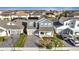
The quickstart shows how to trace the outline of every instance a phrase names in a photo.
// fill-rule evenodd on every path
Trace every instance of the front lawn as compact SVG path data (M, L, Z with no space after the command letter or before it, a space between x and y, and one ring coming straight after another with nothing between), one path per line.
M15 44L14 47L24 47L24 46L26 39L27 35L25 33L21 33L19 38Z
M60 39L62 39L59 35L55 34L57 35L54 35L52 42L54 43L54 47L64 47L63 41Z
M48 48L46 49L51 49L53 47L64 47L64 45L60 38L62 38L56 34L55 33L54 37L43 37L40 41L39 40L40 44L39 46L43 48L44 47Z

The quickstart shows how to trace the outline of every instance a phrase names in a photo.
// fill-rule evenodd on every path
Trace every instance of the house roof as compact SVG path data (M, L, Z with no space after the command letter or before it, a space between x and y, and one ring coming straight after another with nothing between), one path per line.
M0 33L1 32L5 30L0 29Z
M65 22L64 21L71 20L75 19L73 20L79 20L79 17L62 17L58 20Z
M34 15L43 15L41 14L45 11L41 10L36 11L38 10L34 11L33 11L29 14Z
M8 29L23 29L23 28L22 24L18 23L11 22L11 24L9 25L10 22L6 21L7 20L3 21L5 20L0 20L0 27L2 27ZM16 25L11 25L12 23Z
M0 15L4 16L13 15L16 13L12 11L2 11Z
M61 24L58 20L57 22L53 22L53 24L55 27L59 27L63 25L64 24Z
M53 27L41 27L40 26L39 31L53 31Z
M29 14L24 11L17 11L15 15L20 16L27 16Z
M79 11L75 12L73 12L72 15L75 16L79 16Z
M46 21L51 22L51 19L49 19L44 17L40 19L36 22L40 22L38 23Z

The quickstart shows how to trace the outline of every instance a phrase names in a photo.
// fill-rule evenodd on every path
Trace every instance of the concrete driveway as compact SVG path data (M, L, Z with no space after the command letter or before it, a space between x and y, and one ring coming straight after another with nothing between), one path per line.
M18 39L19 37L19 35L13 35L10 37L9 38L7 41L3 42L1 46L0 47L12 47Z
M40 38L36 36L32 35L28 36L27 35L27 39L25 43L24 47L38 47L37 44L39 42Z

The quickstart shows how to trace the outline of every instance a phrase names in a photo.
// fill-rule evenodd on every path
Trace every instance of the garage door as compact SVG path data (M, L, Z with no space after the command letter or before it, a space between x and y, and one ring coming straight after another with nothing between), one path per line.
M28 35L34 35L35 29L28 29L27 32Z

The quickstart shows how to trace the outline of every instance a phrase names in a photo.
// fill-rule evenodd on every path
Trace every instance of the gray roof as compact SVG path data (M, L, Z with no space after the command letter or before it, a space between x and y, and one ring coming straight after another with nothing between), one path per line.
M0 33L1 32L5 30L0 29Z
M0 27L2 27L8 29L23 29L22 23L21 25L18 21L17 23L15 22L11 22L15 24L16 25L8 25L6 24L10 22L5 20L0 20Z

